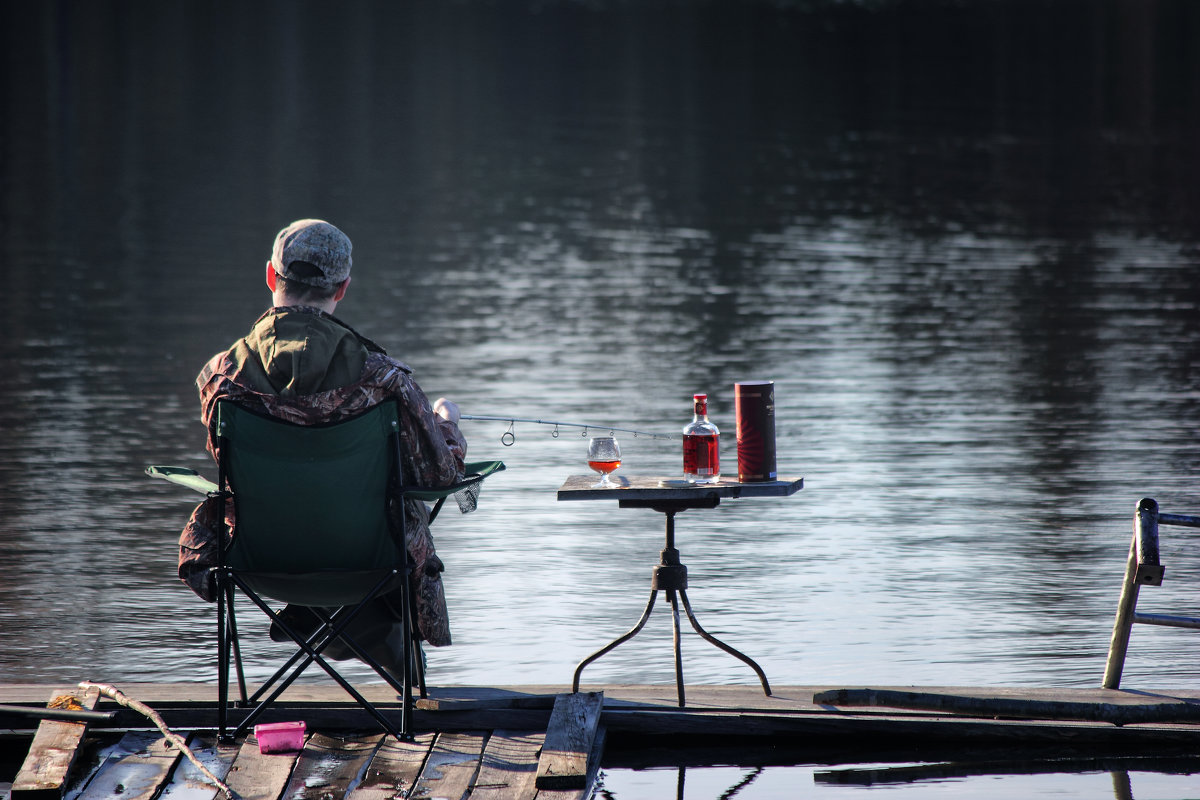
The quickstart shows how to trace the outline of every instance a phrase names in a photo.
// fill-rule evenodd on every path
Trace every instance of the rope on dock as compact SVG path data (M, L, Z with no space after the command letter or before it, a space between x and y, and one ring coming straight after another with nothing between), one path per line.
M170 730L160 715L150 707L145 704L130 698L112 685L85 681L78 684L81 691L93 688L121 705L143 714L155 724L169 742L182 752L221 792L224 796L233 800L234 794L231 788L208 769L195 755L187 745L184 739Z

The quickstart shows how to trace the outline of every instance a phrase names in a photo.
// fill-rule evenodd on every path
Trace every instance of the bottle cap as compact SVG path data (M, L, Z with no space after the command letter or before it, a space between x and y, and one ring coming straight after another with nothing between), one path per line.
M707 393L697 393L693 395L693 400L707 400Z

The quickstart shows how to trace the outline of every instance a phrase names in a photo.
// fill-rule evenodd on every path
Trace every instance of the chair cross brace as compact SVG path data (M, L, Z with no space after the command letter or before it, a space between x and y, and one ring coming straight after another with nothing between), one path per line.
M340 608L331 615L316 607L310 607L323 624L307 638L294 630L236 574L229 572L225 577L239 589L299 646L297 652L251 695L247 697L243 681L240 705L257 704L232 732L222 735L228 741L245 733L260 716L314 661L360 705L378 721L386 731L400 741L409 741L413 739L408 722L408 703L401 705L401 722L399 729L368 701L320 655L323 650L342 635L364 605ZM341 640L398 693L405 694L412 691L393 678L376 660L371 657L349 636ZM392 570L373 587L366 600L373 598L398 577L398 570ZM408 636L404 636L404 658L411 661L413 655ZM228 610L230 625L235 624L231 602ZM280 682L266 699L261 696L276 683ZM218 728L225 732L226 727L223 719ZM238 664L239 680L242 680L240 658ZM223 704L220 713L223 718L227 710Z

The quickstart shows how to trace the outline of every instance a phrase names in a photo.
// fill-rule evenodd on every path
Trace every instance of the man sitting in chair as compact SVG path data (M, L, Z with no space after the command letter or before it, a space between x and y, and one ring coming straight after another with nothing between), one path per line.
M196 378L210 453L217 457L214 413L218 399L227 398L249 408L299 424L327 423L350 417L393 397L398 402L406 462L402 467L407 480L429 487L448 486L463 477L466 442L458 427L459 413L456 404L440 398L431 406L406 365L386 355L383 349L332 315L350 285L351 242L341 230L322 220L304 219L292 223L278 233L266 271L266 283L272 294L272 306L231 349L212 358ZM443 568L430 536L427 507L418 500L408 499L408 550L415 564L413 572L419 635L432 646L449 645L451 640L440 572ZM215 600L215 585L209 570L218 564L215 500L198 505L180 537L178 575L197 595L210 602ZM405 605L383 596L357 618L347 632L386 668L399 674L402 662L400 614ZM315 620L305 609L288 607L284 620L302 627ZM334 658L351 658L349 649L335 642L325 653ZM226 511L230 531L237 532L231 503Z

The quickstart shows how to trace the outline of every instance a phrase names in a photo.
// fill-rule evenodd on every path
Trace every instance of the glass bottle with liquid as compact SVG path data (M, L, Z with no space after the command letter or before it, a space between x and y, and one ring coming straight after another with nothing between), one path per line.
M693 394L694 416L692 422L683 427L683 467L684 477L687 481L697 483L710 483L720 481L719 458L719 429L707 418L707 394Z

